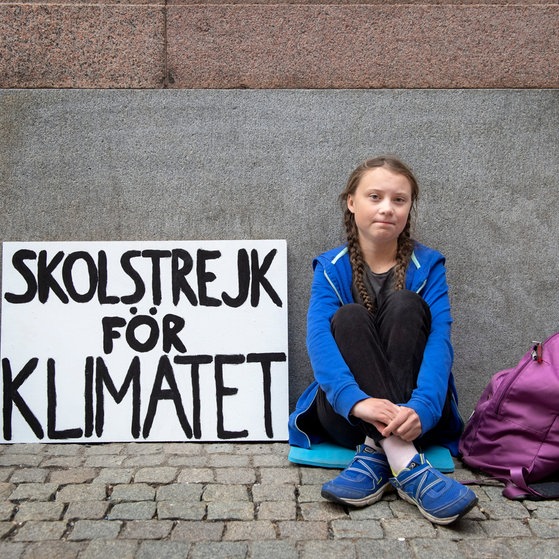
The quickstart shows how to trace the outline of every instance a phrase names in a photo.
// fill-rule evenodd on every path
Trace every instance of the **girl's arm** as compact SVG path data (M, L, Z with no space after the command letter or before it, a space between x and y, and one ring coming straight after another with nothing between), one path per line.
M358 401L368 398L367 394L360 389L341 354L335 341L331 329L331 319L342 304L336 292L326 277L323 265L319 261L315 268L307 317L307 348L315 378L326 395L327 399L337 413L348 419L352 408Z

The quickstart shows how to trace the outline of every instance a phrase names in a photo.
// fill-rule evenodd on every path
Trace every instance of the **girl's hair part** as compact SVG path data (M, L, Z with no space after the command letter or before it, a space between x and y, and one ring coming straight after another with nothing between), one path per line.
M354 194L363 176L369 171L381 167L385 167L397 174L405 176L410 183L411 189L412 204L406 225L399 237L394 272L394 289L399 290L404 289L406 272L414 247L414 241L411 236L411 216L415 215L419 189L417 181L411 169L396 157L388 155L384 155L364 160L351 174L346 185L339 198L344 208L344 224L346 232L348 248L355 286L366 308L373 313L375 309L375 302L368 293L364 282L365 264L358 238L358 233L353 213L347 207L348 196Z

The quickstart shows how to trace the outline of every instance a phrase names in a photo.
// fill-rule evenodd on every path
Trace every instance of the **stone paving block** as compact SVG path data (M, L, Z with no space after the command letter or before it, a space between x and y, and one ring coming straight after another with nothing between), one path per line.
M185 559L188 555L191 545L185 542L180 542L160 541L156 542L152 541L143 541L140 546L136 554L135 559Z
M100 501L106 499L106 489L104 485L96 484L72 484L61 488L56 495L56 501L67 502L67 503L81 501Z
M219 522L202 521L198 522L186 522L178 521L171 534L171 540L184 540L193 542L212 541L221 541L225 528L225 522Z
M32 542L54 540L59 540L66 530L66 523L61 521L29 521L21 526L13 537L13 541L27 541Z
M259 520L269 520L273 521L284 520L296 520L297 516L297 507L295 502L285 501L267 501L259 503L257 508L256 517Z
M152 455L142 455L136 456L126 457L120 462L123 467L158 467L165 463L166 459L165 455L161 454L154 454Z
M272 454L264 454L262 455L255 455L252 460L255 467L288 467L288 463L285 457L280 455Z
M85 447L84 451L84 455L88 456L99 455L116 454L120 454L124 452L128 452L128 443L98 443Z
M298 559L298 551L295 543L284 541L279 541L260 541L251 543L250 548L250 559Z
M177 478L177 482L182 483L211 483L215 481L214 469L208 468L189 468L180 469L181 470ZM171 461L170 459L168 464L175 465Z
M79 467L83 464L83 460L81 456L51 456L44 459L41 463L41 467L46 467L75 468Z
M335 520L331 522L331 529L335 539L374 539L383 538L384 532L379 521L375 520L359 520L344 519L340 520Z
M357 559L357 554L355 546L353 542L337 541L306 541L301 544L301 551L299 557L302 559L315 559L319 557L322 559L338 559L342 557L345 559Z
M158 487L156 497L158 501L200 501L205 487L201 484L174 483L169 485Z
M248 500L249 498L248 492L246 487L242 485L233 485L229 486L218 484L212 484L206 486L202 496L203 500L208 502L219 501L221 502L226 501L241 501Z
M81 551L83 551L88 544L85 542L74 542L62 541L58 542L55 541L51 542L33 543L26 548L22 559L77 559Z
M90 468L73 468L66 470L59 470L51 472L50 477L50 482L59 484L78 483L84 483L92 481L97 475L97 470Z
M120 534L120 538L124 539L145 540L157 540L166 539L173 527L173 521L153 520L149 520L147 521L131 521L126 523Z
M332 469L316 468L304 467L298 468L290 467L289 470L296 471L300 471L301 483L302 486L311 485L321 485L337 476L340 470Z
M121 531L122 522L118 521L100 520L78 520L75 523L71 532L68 536L68 540L93 540L97 539L108 540L115 539Z
M510 546L510 540L504 539L480 539L476 540L461 541L458 544L460 551L460 556L467 559L490 558L507 558L513 556L512 548Z
M252 520L254 517L254 503L241 501L240 502L230 501L224 502L209 502L207 506L207 520Z
M261 478L260 482L263 484L279 484L283 483L290 484L300 484L299 473L298 468L261 468L260 471Z
M92 482L94 483L115 484L125 484L130 483L133 477L135 470L132 468L103 468Z
M556 559L559 546L559 539L536 540L533 538L516 538L511 541L509 540L507 543L516 555L518 557L525 559Z
M89 456L85 459L84 466L94 468L101 468L116 467L121 466L125 459L125 456L117 455L92 455L94 456Z
M208 462L208 466L216 468L235 468L248 467L250 464L250 457L245 455L214 454L209 456Z
M154 501L156 493L156 489L145 483L132 483L130 484L124 484L113 487L110 499L112 502L131 501Z
M61 520L64 509L64 504L55 502L28 501L20 504L14 519L17 523L33 520Z
M443 545L438 539L420 539L409 539L409 544L416 557L428 557L431 559L453 559L462 556L459 544L453 541L445 541Z
M328 522L279 521L278 523L279 533L279 539L288 539L298 541L319 540L328 539Z
M488 520L482 523L482 526L487 535L492 538L507 537L527 537L531 535L530 529L527 524L520 520L514 519L506 519L504 520Z
M248 545L244 542L206 542L202 543L195 543L192 547L190 554L190 559L214 559L218 558L237 559L246 559L248 551Z
M389 519L384 519L380 521L385 533L386 537L395 538L406 538L425 537L429 538L436 537L436 532L433 525L426 518L418 519L401 519L391 518Z
M127 444L126 449L126 453L131 456L136 455L142 456L147 455L164 455L163 448L163 444L159 443L149 443L145 442L141 443L136 443L132 442Z
M8 482L11 476L17 471L19 471L12 467L0 467L0 482ZM32 480L26 479L20 481L39 481L41 480L30 479Z
M175 466L185 468L202 468L207 466L208 458L207 456L177 455L171 456L167 459L168 466Z
M276 540L276 535L274 527L271 521L267 520L255 520L257 521L239 522L227 522L223 539L225 541L244 541L248 540L252 541L257 540Z
M142 482L159 484L170 483L174 481L177 475L177 467L166 467L144 468L137 471L134 476L134 480L137 484Z
M14 491L16 487L16 485L15 484L6 482L2 482L1 484L0 482L0 499L7 499Z
M559 538L559 522L555 519L530 519L528 522L529 527L533 533L539 538Z
M144 502L128 502L115 504L110 511L108 515L109 520L119 519L124 520L148 520L154 517L156 510L156 503L143 501Z
M256 473L254 469L246 467L248 468L215 468L215 483L234 484L253 484L256 480Z
M52 443L47 445L43 449L43 454L46 456L54 456L58 457L65 456L79 456L83 454L84 449L84 445L78 444L60 444Z
M4 521L0 523L0 539L2 539L15 530L16 526L16 524L12 522Z
M301 485L296 487L297 495L297 501L302 503L305 502L320 502L324 500L321 494L322 484L318 485Z
M266 501L291 501L295 502L296 498L295 494L296 490L295 485L281 484L263 484L257 483L252 486L252 497L255 502Z
M390 558L402 558L413 557L409 543L404 538L396 539L383 538L385 539L360 540L356 542L357 559Z
M390 505L391 503L384 500L367 507L349 509L348 513L351 519L356 520L377 520L389 518L393 518L394 516Z
M79 559L106 559L110 558L121 559L134 559L136 551L138 547L138 542L123 540L113 541L93 540L80 555Z
M315 503L300 503L300 510L302 518L307 521L330 521L336 519L348 518L346 508L340 505L326 501Z
M6 542L0 541L0 556L3 559L21 559L25 548L26 544L22 543L18 543Z
M523 519L528 518L530 514L526 507L522 503L501 498L499 500L495 499L486 502L480 507L480 511L492 520L508 519L512 518L517 519Z
M0 521L6 521L11 520L11 519L16 507L16 505L8 502L1 502L0 505Z
M191 502L159 501L157 503L157 516L160 520L165 519L199 520L202 520L206 515L206 504L199 502Z
M24 444L14 443L12 444L0 444L0 454L40 454L45 451L46 444L40 443L28 443Z
M240 443L236 443L234 449L234 454L240 455L244 454L253 456L266 455L270 455L274 453L275 449L275 445L270 443L250 443L244 444Z
M485 537L485 533L480 522L464 517L463 518L448 526L437 526L436 529L439 538L455 540L472 539L477 539Z
M204 445L205 452L209 455L216 454L230 454L232 455L236 453L237 445L232 443L225 443L219 442L221 443L208 443Z
M184 443L164 443L162 446L164 453L168 455L205 455L205 444L191 443Z
M397 499L390 502L389 505L393 515L398 518L412 518L419 519L424 518L417 507L407 502L402 499Z
M559 503L556 499L552 501L525 501L524 506L530 511L533 518L554 519L559 519Z
M31 482L40 483L45 482L50 472L48 469L38 468L19 468L14 471L10 478L10 483L20 483Z
M64 518L68 520L75 520L79 519L94 520L104 518L111 503L104 501L84 501L80 502L69 503L65 513Z
M31 454L0 454L0 466L16 466L23 467L27 466L34 467L39 466L43 458L41 455Z
M9 497L9 500L15 501L30 500L48 501L56 492L58 488L58 484L48 483L22 483L14 490Z

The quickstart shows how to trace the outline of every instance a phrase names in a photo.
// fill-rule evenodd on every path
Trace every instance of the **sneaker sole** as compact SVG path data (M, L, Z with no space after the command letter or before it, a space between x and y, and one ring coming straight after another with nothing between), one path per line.
M425 510L411 497L401 490L399 488L397 491L399 496L404 500L416 506L423 516L435 524L442 525L448 525L456 521L462 517L470 511L478 502L478 498L476 497L459 513L453 516L449 517L442 518L436 517L432 515Z
M356 499L340 497L323 489L321 492L321 496L326 499L334 502L355 507L364 507L373 504L381 499L383 495L386 491L391 489L391 484L387 483L372 494L362 498Z

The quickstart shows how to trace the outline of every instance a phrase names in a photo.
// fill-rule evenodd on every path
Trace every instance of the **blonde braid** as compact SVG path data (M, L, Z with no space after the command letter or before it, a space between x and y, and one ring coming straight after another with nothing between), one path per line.
M373 313L375 309L375 301L372 300L365 286L364 281L365 265L358 239L353 213L348 210L344 211L344 221L346 230L349 256L353 274L353 279L363 303L369 312Z
M401 290L405 289L406 270L410 261L414 246L414 241L411 237L410 232L410 220L398 238L398 244L396 258L396 264L394 270L394 290Z

